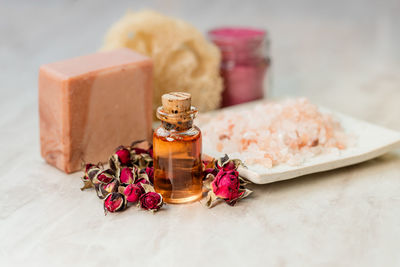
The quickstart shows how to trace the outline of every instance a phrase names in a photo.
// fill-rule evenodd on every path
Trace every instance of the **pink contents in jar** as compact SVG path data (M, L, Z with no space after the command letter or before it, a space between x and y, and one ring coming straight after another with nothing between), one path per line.
M222 107L238 104L263 98L264 96L264 78L267 70L270 64L270 60L267 53L268 47L268 43L265 31L261 30L246 28L219 28L209 31L209 38L220 48L222 56L221 69L221 74L224 80L224 90L222 98Z

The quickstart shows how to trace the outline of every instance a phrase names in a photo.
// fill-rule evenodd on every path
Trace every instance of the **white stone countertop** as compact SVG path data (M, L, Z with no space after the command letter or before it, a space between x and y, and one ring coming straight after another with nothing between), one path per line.
M99 47L106 28L129 8L136 10L147 6L168 14L186 19L203 31L217 25L242 24L267 28L270 33L273 64L273 87L268 94L278 98L286 96L307 96L315 103L396 130L400 130L400 3L396 1L280 1L186 1L180 0L154 1L15 1L0 1L0 266L282 266L400 266L400 150L395 151L378 158L358 165L272 184L252 187L255 194L232 207L223 204L209 210L198 203L183 205L168 205L155 215L131 207L123 213L104 215L101 202L93 192L80 192L80 173L67 175L44 163L39 154L37 91L37 75L40 64L93 52Z

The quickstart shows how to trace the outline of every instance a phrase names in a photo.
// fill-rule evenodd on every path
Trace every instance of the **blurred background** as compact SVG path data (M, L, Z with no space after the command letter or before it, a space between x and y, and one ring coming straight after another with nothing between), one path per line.
M188 21L204 33L211 28L224 25L251 26L267 29L271 43L272 73L272 87L267 95L277 98L288 96L307 96L315 103L400 131L400 0L348 0L326 1L317 0L287 1L256 0L250 1L231 0L209 1L166 0L152 1L112 1L104 0L24 1L0 0L0 112L8 116L0 116L1 135L11 138L27 129L36 129L38 124L37 107L37 86L38 68L42 64L94 52L101 47L105 33L112 24L125 14L128 9L135 11L147 8ZM20 129L15 129L15 120L20 121ZM37 130L28 133L38 135ZM6 126L12 124L13 129Z

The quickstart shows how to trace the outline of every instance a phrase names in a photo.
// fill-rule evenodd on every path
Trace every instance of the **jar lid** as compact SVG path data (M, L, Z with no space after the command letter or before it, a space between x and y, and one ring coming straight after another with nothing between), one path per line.
M268 41L266 38L266 34L267 34L265 30L251 28L237 27L221 27L209 31L208 35L211 41L217 45L220 49L222 54L223 59L238 60L260 58L267 55L268 51Z
M225 42L229 43L234 45L235 43L262 40L266 37L266 31L260 29L240 27L221 27L209 31L208 33L212 41Z

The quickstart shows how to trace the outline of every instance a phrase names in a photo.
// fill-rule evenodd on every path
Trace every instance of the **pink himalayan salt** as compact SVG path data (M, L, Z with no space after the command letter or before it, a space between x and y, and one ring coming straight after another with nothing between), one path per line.
M250 109L237 111L225 111L211 119L202 128L203 135L214 147L218 152L230 153L239 152L247 164L260 164L269 168L284 163L291 165L297 165L318 154L346 149L347 137L339 123L328 114L321 113L316 105L311 104L306 98L284 100L280 102L272 102L259 104Z

